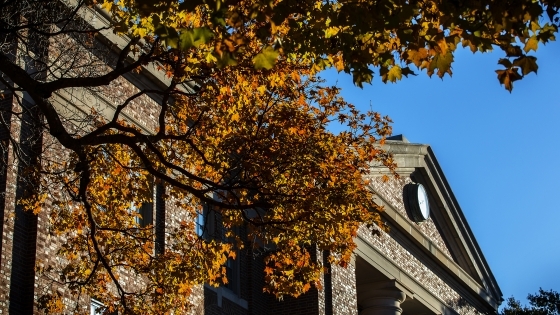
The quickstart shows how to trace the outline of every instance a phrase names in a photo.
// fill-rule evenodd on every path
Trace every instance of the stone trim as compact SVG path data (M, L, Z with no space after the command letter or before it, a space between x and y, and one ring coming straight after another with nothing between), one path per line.
M403 177L412 175L429 190L435 202L430 204L438 207L440 211L433 214L443 231L443 235L449 244L452 255L463 268L471 277L480 277L479 283L498 305L503 301L502 293L486 261L478 244L444 175L430 146L422 144L412 144L399 141L389 141L381 148L394 155L394 159L398 166L396 172ZM374 176L388 173L388 169L377 165L372 165L372 171L370 176Z
M382 253L370 244L370 243L359 235L356 239L357 248L355 253L390 279L395 280L413 294L413 298L420 301L434 313L440 315L461 315L451 308L441 299L429 291L420 283L411 276L394 262L389 259Z
M498 303L487 293L485 288L483 287L440 249L414 225L409 223L403 215L397 211L389 204L377 195L374 198L374 202L379 205L384 206L385 211L382 212L382 217L387 220L398 229L405 238L418 248L421 248L425 257L436 262L444 271L465 286L471 289L472 291L494 307L498 308ZM389 233L393 236L396 233Z

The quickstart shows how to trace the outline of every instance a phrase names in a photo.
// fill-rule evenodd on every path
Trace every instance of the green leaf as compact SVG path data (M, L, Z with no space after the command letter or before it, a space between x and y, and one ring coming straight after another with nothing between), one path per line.
M527 53L531 50L537 51L538 47L538 40L536 36L534 35L532 36L531 36L525 44L524 51Z
M155 35L156 35L164 40L165 45L172 48L176 48L178 47L179 39L179 35L175 29L173 28L162 25L159 26L159 27L155 29Z
M221 57L220 55L217 59L217 67L220 68L226 67L229 66L233 66L237 65L237 61L230 53L224 52Z
M267 46L266 48L261 51L258 55L253 58L253 62L255 67L258 71L260 69L264 69L268 70L272 69L276 62L277 58L279 54L273 47Z
M533 72L537 73L538 67L537 63L536 62L537 58L533 56L523 56L514 60L513 65L514 66L520 67L523 75L526 75L532 72Z
M214 35L212 31L205 27L200 27L202 28L184 29L181 30L180 39L180 49L185 50L194 47L196 48L203 44L207 43L212 39Z

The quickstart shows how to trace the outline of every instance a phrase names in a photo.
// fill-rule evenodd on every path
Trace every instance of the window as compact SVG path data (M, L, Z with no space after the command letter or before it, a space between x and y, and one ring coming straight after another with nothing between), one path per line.
M229 289L235 293L239 293L238 287L239 283L238 270L238 261L230 257L228 257L228 258L225 265L228 282L225 286L225 287Z
M197 210L196 214L197 214L196 220L195 225L196 223L196 234L200 237L202 237L204 235L205 223L205 212L208 212L206 211L205 211L207 207L203 206L202 209Z
M101 303L93 299L92 299L90 303L90 315L98 315L103 313L104 307Z
M106 309L106 307L100 302L94 299L91 299L90 304L90 315L101 315ZM117 315L117 312L115 311L109 314L110 315Z
M141 227L146 227L153 224L153 203L142 203L142 205L138 208L136 208L136 210L140 216L136 216L136 223Z
M202 237L207 240L213 239L221 241L227 241L226 234L226 230L223 226L220 213L213 211L211 206L205 203L196 213L195 224L196 234L200 237ZM236 294L239 294L239 264L237 259L228 258L224 266L226 269L226 275L228 279L228 283L223 286Z

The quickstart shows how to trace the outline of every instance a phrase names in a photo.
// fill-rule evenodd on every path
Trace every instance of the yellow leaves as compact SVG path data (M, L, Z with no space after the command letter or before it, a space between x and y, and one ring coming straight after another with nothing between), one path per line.
M267 280L267 291L279 296L298 296L320 285L323 266L313 259L316 251L328 250L340 256L339 264L344 265L355 245L353 241L360 223L375 224L381 219L371 214L371 193L361 179L374 161L391 166L383 151L374 149L377 138L390 132L390 120L378 114L363 114L341 99L338 88L326 87L311 74L312 57L300 64L290 60L272 43L239 43L212 28L214 36L209 43L201 43L194 33L184 59L170 53L169 60L178 63L186 78L204 76L197 94L187 97L177 96L165 114L166 126L159 131L166 137L145 136L151 140L134 151L126 145L110 144L87 148L91 177L87 192L99 246L105 259L117 268L110 269L121 279L133 272L146 283L145 302L131 302L139 313L165 314L171 307L188 305L188 295L197 284L206 283L216 286L228 282L225 263L239 257L237 251L244 246L255 248L265 245L278 250L267 257L263 271ZM102 291L101 300L118 305L118 299L113 294L109 272L84 253L92 252L91 224L85 206L76 204L67 205L51 218L56 231L69 238L62 255L70 261L64 273L71 281L86 281L89 274L93 279L84 290L92 296ZM153 202L154 184L164 180L166 209L173 219L166 228L166 247L164 253L157 253L153 225L140 223L144 216L136 211L144 204ZM219 239L210 240L197 234L194 219L201 212L218 217L223 229ZM223 53L236 53L235 59L244 67L216 67L219 56L214 50L218 41ZM340 70L347 68L344 53L324 54L323 66L333 66ZM335 134L328 131L328 125L338 117L343 117L349 131ZM67 167L65 185L78 192L74 167ZM218 207L202 207L203 198L193 192L200 192L222 204ZM154 179L147 175L146 162L169 178ZM177 29L207 27L191 19L192 25L181 24ZM162 71L169 71L170 76L178 75L174 67L162 65ZM266 47L261 62L256 58L262 47ZM283 32L286 25L276 24L275 32ZM173 37L173 32L162 29L162 36ZM255 39L256 35L241 34L244 39ZM367 81L371 73L364 71L361 78ZM236 50L241 45L249 45L244 52ZM262 62L260 71L250 65ZM63 208L64 200L60 197L56 202ZM238 235L241 226L248 235ZM131 133L110 130L127 136Z
M323 4L323 2L321 1L316 1L314 7L315 9L320 10L322 8Z
M337 35L340 29L339 27L327 27L324 32L325 32L325 38L330 38Z
M337 56L332 57L333 61L333 64L337 71L340 72L344 70L345 69L345 65L344 61L343 56L339 55L335 55Z
M381 73L383 82L385 83L388 81L394 83L402 79L402 69L399 65L395 65L390 68L391 69L383 68L381 69Z
M446 55L448 51L448 45L445 39L446 38L442 36L440 40L437 41L437 44L441 51L441 54Z
M101 8L109 12L110 12L114 3L115 2L110 0L106 0L101 4Z
M27 197L22 199L18 200L18 203L23 207L24 211L29 211L36 215L42 211L40 210L44 207L48 197L48 193L34 193Z
M536 52L538 48L538 42L539 42L536 35L533 35L527 40L524 47L524 51L527 53L532 50Z
M264 95L267 89L265 85L260 85L257 89L257 91L260 93L258 94Z
M62 294L57 291L53 293L41 296L37 301L39 308L43 309L49 314L61 314L65 311L65 306L62 299Z

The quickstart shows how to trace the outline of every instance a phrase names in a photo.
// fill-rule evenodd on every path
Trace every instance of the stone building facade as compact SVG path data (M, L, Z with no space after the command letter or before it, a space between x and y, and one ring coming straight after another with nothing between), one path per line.
M403 137L396 137L388 141L385 148L395 156L401 178L384 182L382 178L386 170L372 166L371 188L376 194L375 202L384 207L383 218L389 227L389 232L379 231L379 237L363 226L355 240L358 246L353 261L347 268L328 265L327 252L316 252L314 257L328 268L321 290L313 289L296 299L288 297L281 301L263 292L264 278L262 256L248 249L241 251L232 267L232 282L226 287L200 286L193 295L194 314L222 315L294 314L327 315L430 315L434 314L457 315L497 314L498 307L502 301L502 294L429 145L411 144ZM0 314L37 314L36 298L42 290L64 290L53 284L44 283L35 273L35 267L57 261L55 252L64 240L54 238L48 233L46 225L48 210L36 215L24 212L16 202L23 186L17 180L18 167L7 136L23 134L27 131L14 120L8 130L0 124L0 140L4 149L0 153L0 234ZM167 79L154 69L146 69L143 75L130 75L96 91L79 91L77 98L71 94L54 96L60 107L68 110L69 114L80 110L80 104L94 104L103 111L111 112L124 97L142 89L159 86ZM152 130L156 124L158 98L143 97L135 101L123 115L131 122L147 130ZM157 198L153 208L153 217L162 233L180 219L181 214L174 213L173 206ZM412 214L417 196L410 196L410 187L418 187L418 183L424 187L430 214L422 221ZM42 135L39 142L29 145L30 152L36 149L32 145L41 145L44 152L61 150L55 144L51 147L48 135ZM126 46L126 40L107 31L103 42L113 43L113 49ZM0 101L2 108L17 106L8 95ZM95 307L87 296L81 303L83 308ZM159 187L155 193L161 195L165 187ZM103 23L102 17L96 17L96 23ZM2 121L13 121L7 115Z

